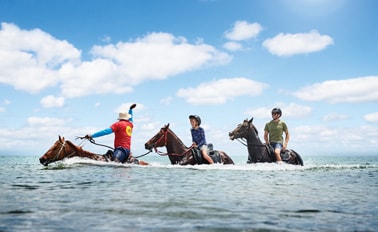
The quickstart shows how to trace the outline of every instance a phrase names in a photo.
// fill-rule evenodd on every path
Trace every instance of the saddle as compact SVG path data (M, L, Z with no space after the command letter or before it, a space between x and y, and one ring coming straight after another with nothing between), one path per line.
M290 158L290 152L287 148L285 151L281 150L280 157L281 155L281 160L284 161L288 161ZM269 154L272 159L272 160L276 160L276 157L275 156L273 147L270 145L266 145L268 150L269 150Z
M114 161L114 152L112 150L108 150L104 155L102 155L108 163L109 162ZM124 162L127 163L139 164L139 163L138 159L134 158L131 154L127 157L129 158Z
M212 159L214 163L221 163L221 156L219 152L219 151L213 149L213 144L210 143L206 146L208 146L208 154ZM202 152L197 148L193 148L192 150L192 154L194 158L198 164L203 164L206 162L203 157Z

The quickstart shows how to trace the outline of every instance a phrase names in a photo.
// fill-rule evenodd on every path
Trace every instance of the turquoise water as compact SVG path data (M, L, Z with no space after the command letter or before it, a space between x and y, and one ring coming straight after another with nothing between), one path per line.
M0 176L0 231L219 231L378 231L378 156L345 156L303 157L305 167L282 164L245 164L246 157L233 157L236 165L227 166L219 165L207 165L184 167L170 165L167 157L161 157L154 154L142 158L152 163L149 167L104 163L76 158L49 165L47 168L39 164L38 157L24 156L0 156L1 167Z

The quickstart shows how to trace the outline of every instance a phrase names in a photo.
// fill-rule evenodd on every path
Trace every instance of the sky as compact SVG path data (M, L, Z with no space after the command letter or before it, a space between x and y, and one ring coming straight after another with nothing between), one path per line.
M228 133L244 120L252 118L262 140L265 123L271 120L271 109L279 106L283 113L281 119L287 123L291 137L288 147L298 152L304 158L315 155L378 155L378 36L377 17L378 0L183 0L1 0L0 8L0 155L29 155L40 156L61 136L92 152L105 153L107 149L74 139L107 128L116 121L119 112L127 110L135 102L132 151L135 156L145 153L144 143L158 132L160 128L169 123L170 127L187 146L191 145L189 114L200 115L208 143L213 143L215 149L224 151L231 156L247 156L247 149L240 142L229 140ZM113 134L95 139L98 143L113 145Z

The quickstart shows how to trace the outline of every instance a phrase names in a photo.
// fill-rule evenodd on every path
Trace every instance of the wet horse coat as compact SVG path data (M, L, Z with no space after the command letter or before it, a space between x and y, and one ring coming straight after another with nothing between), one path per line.
M193 147L186 147L181 140L169 127L169 124L160 129L160 131L144 144L147 150L155 149L155 151L162 155L162 154L156 150L159 147L166 147L167 153L163 155L168 155L170 160L171 164L187 165L204 164L209 164L206 160L202 158L201 152L197 149L193 149ZM209 156L213 159L214 163L234 164L233 160L223 151L212 150L212 145L209 144Z
M239 124L233 131L229 133L230 140L239 139L246 139L246 144L248 151L248 163L267 162L275 162L276 160L273 149L270 145L263 144L258 136L258 132L254 125L252 124L253 118L248 121L247 119L242 122L244 123ZM299 165L303 165L303 161L301 157L298 153L291 149L287 149L281 152L281 157L282 161L290 164Z
M46 166L49 164L66 158L79 157L87 158L100 161L108 162L113 161L112 156L113 152L109 150L105 155L99 155L85 150L81 147L74 144L68 140L65 140L64 137L59 136L58 140L49 149L46 153L39 158L41 164ZM140 161L130 155L126 163L131 163L143 165L149 164L143 161Z

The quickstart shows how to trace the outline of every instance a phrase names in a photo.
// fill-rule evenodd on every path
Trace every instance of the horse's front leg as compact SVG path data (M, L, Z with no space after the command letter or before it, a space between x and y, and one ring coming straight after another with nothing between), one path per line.
M184 158L180 161L179 162L178 164L181 165L192 165L196 164L196 161L192 155L188 157L182 157Z

